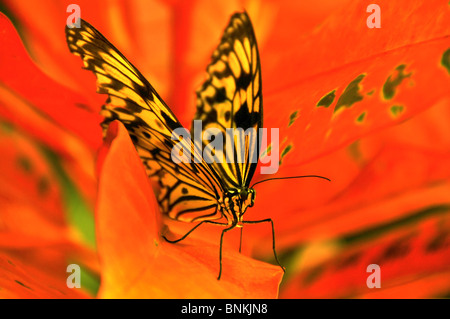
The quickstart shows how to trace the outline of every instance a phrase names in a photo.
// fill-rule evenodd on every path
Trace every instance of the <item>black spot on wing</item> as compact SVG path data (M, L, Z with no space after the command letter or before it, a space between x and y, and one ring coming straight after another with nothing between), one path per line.
M226 93L226 91L224 87L217 89L215 95L215 99L216 103L220 103L224 102L227 98Z
M234 120L236 127L246 129L252 127L258 123L259 123L261 117L259 112L254 112L250 113L246 102L244 102L244 103L236 113L235 112Z
M130 133L130 137L133 143L136 144L140 141L138 139L135 135L131 135Z
M165 139L163 141L166 146L170 149L173 147L173 143L169 140Z
M217 88L211 84L211 86L213 86L215 90L215 92L214 96L210 97L209 96L205 98L206 102L210 105L213 105L217 103L221 103L225 101L227 98L226 91L225 87L223 87Z
M156 158L158 154L159 155L161 152L161 150L157 148L150 150L150 152L154 158Z
M169 115L163 112L161 114L167 124L171 130L174 130L180 127L180 124L176 121L172 119Z
M204 120L205 124L211 123L215 123L218 122L218 115L216 110L215 109L211 109L206 115L206 118Z
M239 88L246 88L251 85L252 81L252 75L244 72L242 72L240 76L236 79L236 86Z

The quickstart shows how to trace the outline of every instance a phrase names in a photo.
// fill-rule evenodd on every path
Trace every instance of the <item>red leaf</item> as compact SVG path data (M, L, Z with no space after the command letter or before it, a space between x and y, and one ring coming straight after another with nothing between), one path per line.
M88 298L89 296L79 289L73 288L68 288L65 281L45 273L29 264L25 264L19 261L15 257L1 252L0 257L0 298L12 299L41 298L55 299L62 298Z
M104 0L94 2L87 0L80 0L75 3L81 8L81 17L91 23L117 47L144 75L148 76L154 86L163 97L168 95L170 77L168 71L171 62L170 29L171 18L168 8L163 4L156 2L132 2L120 1L113 4ZM57 3L47 0L34 3L29 3L6 0L6 5L12 12L23 27L24 40L28 47L32 48L31 53L36 62L49 76L82 94L89 101L88 108L98 113L106 98L95 93L95 78L92 74L81 69L82 64L79 58L74 56L69 52L65 39L64 27L67 19L72 12L66 12L70 1L64 1Z
M5 220L7 215L16 220L13 224L21 228L29 227L31 229L38 229L44 235L48 235L48 231L44 232L36 225L36 221L27 223L30 216L26 217L16 213L22 207L27 210L39 211L40 217L60 226L64 225L64 218L61 198L62 194L53 171L41 154L35 144L12 128L7 128L6 124L2 123L0 130L0 152L2 155L0 158L0 201L4 202L2 206L4 208L0 214L3 221L4 228L9 228L8 224Z
M298 165L311 161L376 130L386 128L409 118L449 96L450 74L441 62L449 47L448 38L450 31L445 23L450 17L447 3L438 1L412 4L406 1L395 2L382 1L377 3L381 6L382 29L369 29L366 25L366 4L362 2L352 2L331 14L327 21L313 34L291 33L291 37L278 38L284 31L275 29L261 50L265 111L265 126L280 128L281 143L280 152L289 146L290 152L283 160L283 165ZM295 111L297 119L290 124L290 119Z
M448 259L450 255L450 230L448 220L450 206L438 208L431 208L423 213L429 214L424 219L407 227L397 227L395 231L390 233L366 234L365 240L361 240L351 247L345 245L337 246L328 258L315 264L301 267L299 274L293 278L283 292L283 297L329 298L334 297L418 298L443 297L448 294L449 278L449 270ZM380 278L381 288L368 288L366 281L373 271L366 272L367 266L376 263L380 268ZM303 257L305 261L312 256L305 253Z
M62 150L67 149L67 143L75 144L74 138L60 129L75 132L89 147L95 148L99 143L101 135L99 126L100 116L89 112L81 108L80 105L88 105L86 99L54 81L49 78L37 68L26 52L16 31L7 17L0 13L0 40L3 44L0 54L0 82L3 84L1 88L0 114L15 123L22 125L57 149ZM55 135L61 137L55 140ZM61 138L63 134L65 139Z
M276 226L279 250L310 240L332 238L348 233L361 231L379 223L388 223L392 220L405 217L412 211L435 204L447 203L445 182L450 176L448 164L450 148L450 130L445 120L450 111L449 104L443 103L403 124L367 137L348 147L294 170L290 167L280 168L279 176L287 176L321 172L333 181L329 182L317 179L274 181L258 185L255 206L246 214L260 218L273 217ZM272 239L270 231L264 228L255 231L248 227L249 234L245 243L255 247L258 253L267 256L269 252L263 248L269 245ZM279 201L273 200L275 194L283 193L282 210ZM266 245L260 245L263 237ZM254 238L252 245L249 238ZM418 133L411 136L411 132Z

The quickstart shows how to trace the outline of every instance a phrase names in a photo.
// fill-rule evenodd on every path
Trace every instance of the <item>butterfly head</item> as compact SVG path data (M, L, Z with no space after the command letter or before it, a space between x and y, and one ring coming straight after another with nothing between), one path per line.
M255 189L246 187L244 188L236 188L227 190L225 194L225 208L230 211L234 213L234 218L236 218L238 223L242 221L242 217L246 211L248 207L253 207L256 194Z

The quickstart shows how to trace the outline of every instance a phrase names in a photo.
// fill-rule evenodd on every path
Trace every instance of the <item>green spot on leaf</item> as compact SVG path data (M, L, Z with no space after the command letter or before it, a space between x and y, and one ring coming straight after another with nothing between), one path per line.
M392 105L390 109L390 113L391 113L393 117L397 117L403 112L404 108L404 106L400 105Z
M328 108L333 102L335 98L335 91L337 90L334 90L328 93L324 96L318 101L316 106L319 107L324 106L322 107Z
M270 143L269 146L265 149L267 150L265 150L261 153L260 158L262 158L268 154L271 150L272 147Z
M31 173L33 171L33 167L32 163L29 158L24 156L20 156L17 160L17 163L21 169L27 173Z
M356 120L357 123L360 124L363 122L366 116L366 111L365 111L359 115Z
M15 280L16 283L28 289L32 290L34 289L32 289L28 286L21 282L17 280Z
M449 47L444 53L441 60L441 64L446 68L448 73L450 74L450 49Z
M11 123L2 121L1 123L0 121L0 130L4 132L3 133L9 134L13 132L14 131L14 127Z
M361 163L363 160L363 155L360 148L360 141L358 140L349 145L347 150L350 155L356 162Z
M324 272L325 268L323 265L319 265L308 271L306 275L303 279L303 284L306 286L310 285L315 281L319 279L320 277Z
M396 92L396 88L401 84L404 79L410 77L412 73L412 72L405 74L404 71L406 67L405 63L400 65L395 68L396 72L395 77L392 76L394 75L390 75L383 86L383 95L386 100L392 99L394 96Z
M41 196L45 196L49 190L50 186L50 183L47 177L41 177L38 181L37 187L38 191L38 192Z
M298 116L298 111L294 111L290 116L290 118L288 126L289 127L294 123Z
M336 105L334 112L336 113L340 108L345 107L350 107L355 103L360 101L364 99L360 92L360 85L359 87L360 82L364 79L365 75L366 74L361 74L351 82L350 83L339 98Z
M280 158L279 164L281 164L283 159L287 154L288 153L290 152L293 146L291 145L293 144L290 144L288 145L282 150Z
M366 95L370 96L374 94L375 93L375 89L372 90L366 93Z

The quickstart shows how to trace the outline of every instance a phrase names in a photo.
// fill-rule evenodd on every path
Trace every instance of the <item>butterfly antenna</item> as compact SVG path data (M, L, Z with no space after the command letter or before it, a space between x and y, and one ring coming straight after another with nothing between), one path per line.
M319 178L324 179L330 182L332 181L328 178L322 176L316 175L304 175L302 176L295 176L287 177L269 178L255 183L250 187L252 188L256 185L261 183L273 180L293 179L304 178Z

